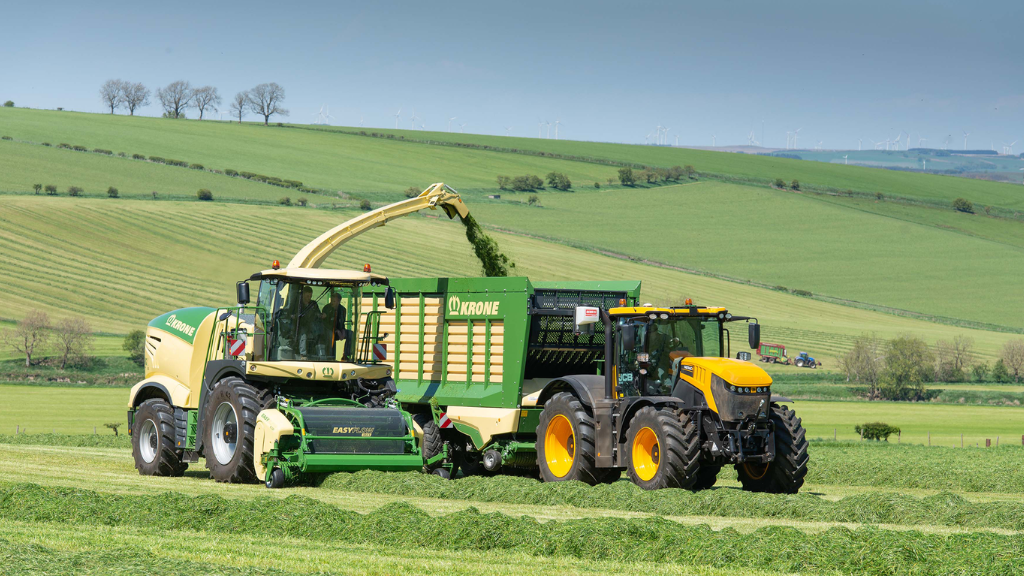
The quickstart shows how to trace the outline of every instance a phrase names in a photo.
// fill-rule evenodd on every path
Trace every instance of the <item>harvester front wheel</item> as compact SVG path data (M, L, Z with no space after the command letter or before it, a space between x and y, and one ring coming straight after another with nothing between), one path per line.
M257 480L253 465L254 437L256 418L263 407L263 392L239 378L232 376L220 380L211 393L204 419L204 452L207 467L212 477L219 482L243 483Z
M692 488L697 479L700 466L700 446L699 429L691 419L681 422L674 412L649 406L639 410L630 422L625 451L628 461L627 472L631 482L646 490L666 488Z
M598 469L595 464L595 423L578 398L566 391L555 395L546 403L540 416L537 431L537 460L542 480L546 482L578 480L594 486L599 483L609 474L608 470Z
M133 456L137 470L143 475L160 476L181 476L188 467L188 462L182 462L175 445L175 431L173 410L167 402L158 398L153 398L143 402L136 411L132 439Z
M442 453L444 441L441 435L441 431L430 414L413 414L413 419L416 425L422 429L423 433L421 445L421 449L424 463L423 471L428 473L440 467L442 462L438 461L428 466L427 461Z
M773 404L771 418L774 424L775 449L773 461L765 465L745 463L736 465L739 480L745 490L754 492L785 493L796 494L802 486L807 472L808 457L808 444L800 418L796 417L795 412L787 407Z

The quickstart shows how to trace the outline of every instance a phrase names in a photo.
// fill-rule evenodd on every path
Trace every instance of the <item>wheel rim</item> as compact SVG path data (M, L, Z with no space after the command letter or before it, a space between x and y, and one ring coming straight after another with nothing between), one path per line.
M634 438L632 449L632 460L634 471L641 480L649 481L656 475L660 465L660 445L656 434L650 427L643 427Z
M212 424L212 446L216 460L223 465L229 464L235 454L236 446L238 425L235 410L229 402L224 402L217 407Z
M572 468L575 454L575 438L571 423L564 415L559 414L554 416L549 423L545 432L545 455L548 468L553 475L560 478L566 476Z
M157 451L158 439L155 423L151 420L146 420L141 427L139 439L139 447L140 455L146 463L151 463L155 460Z
M748 477L754 480L759 480L765 477L767 473L769 465L767 462L761 466L753 465L749 463L744 463L743 465L744 471Z

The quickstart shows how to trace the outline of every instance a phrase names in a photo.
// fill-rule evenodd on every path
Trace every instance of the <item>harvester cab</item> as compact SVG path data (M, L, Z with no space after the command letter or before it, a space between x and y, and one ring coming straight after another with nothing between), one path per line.
M607 367L604 373L604 396L591 399L592 414L571 413L557 401L546 404L537 431L538 462L545 480L577 479L594 483L625 469L633 482L646 489L669 487L700 489L712 486L722 466L734 465L746 490L796 493L806 472L807 446L800 423L791 410L777 403L787 399L771 395L771 377L753 363L730 358L729 322L747 321L749 347L758 348L761 327L754 318L731 315L725 308L693 306L689 301L681 307L628 306L577 311L577 332L598 321L604 324ZM581 446L572 430L593 428L593 445ZM594 450L592 459L578 458L582 451Z
M372 273L368 263L362 271L319 269L324 260L345 241L394 219L424 209L442 209L449 217L469 215L456 191L440 183L432 185L419 196L362 214L324 233L304 247L284 268L277 262L236 285L237 306L222 308L187 308L162 315L151 322L146 336L145 379L131 389L128 416L136 467L142 475L179 475L202 455L214 479L226 482L264 481L272 488L302 474L358 469L411 470L430 467L443 475L451 469L443 454L423 454L422 438L437 422L402 410L395 398L396 388L379 317L395 307L395 295L389 286L383 293L363 293L369 287L387 287L388 278ZM251 303L249 283L259 282L256 303Z

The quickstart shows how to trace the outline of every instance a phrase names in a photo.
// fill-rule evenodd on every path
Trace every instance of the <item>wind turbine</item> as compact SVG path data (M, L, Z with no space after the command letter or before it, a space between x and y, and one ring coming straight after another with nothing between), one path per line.
M558 140L558 132L559 126L561 122L560 120L556 120L555 125L555 139Z
M791 136L792 132L788 131L786 133L786 149L790 149Z
M463 123L461 124L460 125L460 134L464 132L464 128L467 124L468 123Z
M416 129L416 121L418 118L415 114L415 109L412 110L411 123L411 129L414 130Z
M458 117L450 117L448 123L448 131L450 134L451 130L451 125L452 121L456 119Z
M1013 155L1013 146L1017 143L1017 139L1009 144L1008 145L1004 143L1004 153L1009 155Z
M649 145L649 141L650 135L653 133L648 133L645 137L645 145Z
M822 141L819 140L816 146L817 151L822 149Z
M712 147L716 147L716 135L713 134L712 137Z
M663 144L668 145L668 133L671 128L667 127L664 130Z
M926 158L922 158L923 166L923 171L926 171L926 164L927 160Z
M964 135L964 149L966 152L967 148L967 145L969 133L968 134L965 130L963 131Z
M544 123L542 120L538 120L538 139L542 138L542 134Z
M675 135L675 146L678 147L679 145L679 134Z
M395 115L396 123L395 127L397 131L399 124L400 114L402 109L400 107L398 111Z
M550 132L551 122L546 122L546 125L547 129L545 138L548 139L550 139Z
M362 114L360 114L360 127L363 127L364 125L364 115Z
M951 135L947 135L947 137L944 142L943 147L942 149L945 150L947 149L951 139Z
M1020 168L1021 171L1024 171L1024 168ZM1022 184L1024 184L1024 180L1022 180ZM1024 175L1022 175L1022 178L1024 178Z
M918 147L921 148L923 142L927 142L928 140L927 138L919 137L918 143Z
M844 155L844 164L847 165L848 165L848 154L846 155Z
M509 136L512 128L511 126L507 126L506 128L505 126L506 132L506 136Z
M862 149L862 139L858 139L858 151L861 151Z
M795 129L793 136L793 148L795 149L797 148L798 136L799 131L803 129L801 128L796 130Z
M329 114L329 107L330 106L326 107L327 112L324 116L324 124L329 125L330 125L330 120L335 118L333 116Z

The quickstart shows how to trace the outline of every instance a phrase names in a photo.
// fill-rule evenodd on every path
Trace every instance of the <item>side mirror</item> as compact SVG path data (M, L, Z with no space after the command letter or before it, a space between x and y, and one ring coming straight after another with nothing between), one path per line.
M241 281L236 284L236 293L238 305L241 306L247 305L250 301L249 285L247 281Z
M750 349L758 349L760 342L760 326L757 322L748 324L748 341Z
M395 293L390 286L386 289L385 298L385 308L392 310L396 308L396 302Z
M625 325L620 328L621 333L622 351L629 350L635 348L636 329L636 325L628 324L630 325Z

